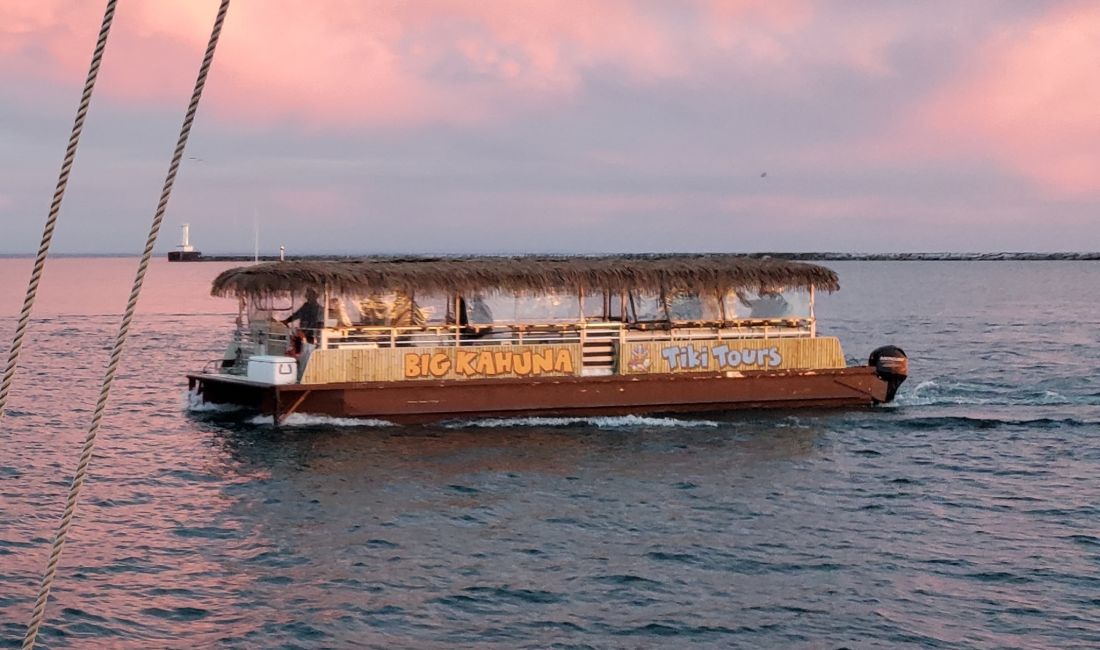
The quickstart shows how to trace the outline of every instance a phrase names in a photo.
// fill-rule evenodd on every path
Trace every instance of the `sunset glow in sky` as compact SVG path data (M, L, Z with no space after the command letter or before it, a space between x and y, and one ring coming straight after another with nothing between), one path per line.
M250 251L256 221L265 253L285 244L291 253L722 251L791 250L883 251L1100 250L1100 2L830 2L807 0L374 0L234 0L162 235L163 251L177 243L176 225L190 221L195 245L209 253ZM138 252L151 218L218 2L214 0L121 0L55 241L55 252ZM0 253L31 253L36 249L105 2L72 0L4 0L0 16Z

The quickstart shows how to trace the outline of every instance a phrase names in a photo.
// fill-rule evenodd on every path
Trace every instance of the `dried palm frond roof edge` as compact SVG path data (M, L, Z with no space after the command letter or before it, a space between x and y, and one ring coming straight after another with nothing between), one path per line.
M691 291L695 292L795 288L834 291L840 288L835 272L820 265L731 254L655 254L649 255L574 256L382 257L354 259L271 262L225 270L214 280L211 293L215 296L257 296L300 292L309 287L345 294L396 291L452 294L494 291L582 291L589 293L608 291Z

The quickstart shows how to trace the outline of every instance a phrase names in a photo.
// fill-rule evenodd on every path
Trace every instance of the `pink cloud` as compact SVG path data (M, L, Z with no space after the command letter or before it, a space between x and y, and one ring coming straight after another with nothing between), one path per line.
M592 70L607 70L627 83L643 85L697 74L702 61L736 61L747 70L755 63L777 66L787 60L791 34L807 27L812 16L808 0L702 0L666 5L619 0L580 3L569 0L548 0L504 3L485 0L423 0L418 2L272 1L234 3L222 39L206 105L216 115L252 125L291 121L313 127L386 124L409 125L427 122L464 123L487 121L515 111L537 110L573 99ZM189 89L217 2L165 1L120 5L101 80L103 93L128 103L175 105ZM24 0L0 6L0 74L4 78L46 78L69 85L81 80L102 10L100 4L65 0Z
M1100 194L1100 48L1100 7L1090 1L1056 7L1032 24L1005 30L979 48L974 62L917 110L909 126L908 144L915 149L941 155L985 158L1030 180L1056 197L1076 197Z
M789 60L789 47L783 41L784 36L804 30L812 23L813 5L801 0L703 0L701 16L705 21L705 30L710 40L718 47L727 50L743 50L750 54L755 61L760 61L781 64ZM745 25L752 25L756 29L745 29Z
M300 2L273 0L266 2L238 2L232 7L220 45L209 101L219 113L251 121L291 119L313 124L412 123L427 121L464 122L491 117L504 95L532 104L569 95L578 87L583 67L606 64L622 68L632 78L644 80L677 72L676 52L658 23L646 18L625 0L581 4L554 1L513 4L443 0L409 3ZM119 100L168 103L183 92L201 54L217 4L179 1L120 5L101 77L104 91ZM83 75L102 7L70 0L45 0L0 6L0 71L6 76L42 76L70 84Z
M587 79L598 72L634 86L656 86L670 80L687 81L695 88L736 85L776 94L776 98L811 96L822 67L842 68L871 79L892 76L891 49L921 27L927 8L897 8L853 14L808 0L685 0L680 3L552 0L421 0L414 2L354 2L347 0L238 0L231 8L203 113L244 128L280 125L311 129L486 123L524 113L545 111L579 99ZM1100 10L1090 1L1058 6L1033 20L1010 24L988 42L978 44L955 76L902 119L901 137L848 136L843 143L806 145L786 154L791 159L835 158L839 147L858 159L923 164L931 160L966 166L993 162L1060 197L1100 193L1100 89L1096 61L1100 60ZM183 107L217 6L217 1L162 0L120 5L100 84L100 95L129 106ZM0 3L0 83L17 89L34 79L74 88L81 82L102 10L101 3L72 0L18 0Z

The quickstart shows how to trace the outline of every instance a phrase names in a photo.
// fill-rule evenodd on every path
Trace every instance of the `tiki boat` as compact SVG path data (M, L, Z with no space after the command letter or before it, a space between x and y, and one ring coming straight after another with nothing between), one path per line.
M838 290L836 273L818 265L731 255L662 255L658 256L557 257L398 258L267 263L227 270L214 279L212 295L239 299L237 326L225 355L188 379L193 394L204 402L239 405L274 416L276 423L293 413L370 418L404 424L481 417L714 413L741 409L867 406L891 401L908 371L903 351L890 345L874 351L867 366L847 366L838 338L819 335L814 309L815 292Z

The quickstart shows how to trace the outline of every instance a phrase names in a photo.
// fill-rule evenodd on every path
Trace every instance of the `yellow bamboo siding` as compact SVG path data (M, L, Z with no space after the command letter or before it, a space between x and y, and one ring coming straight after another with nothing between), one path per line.
M581 344L540 344L535 345L437 347L384 349L348 348L316 350L311 354L300 383L311 384L428 379L455 379L493 377L558 376L579 374L581 366Z
M623 374L681 372L844 368L846 364L839 340L834 337L809 338L733 339L693 341L629 342L619 356L619 372Z

